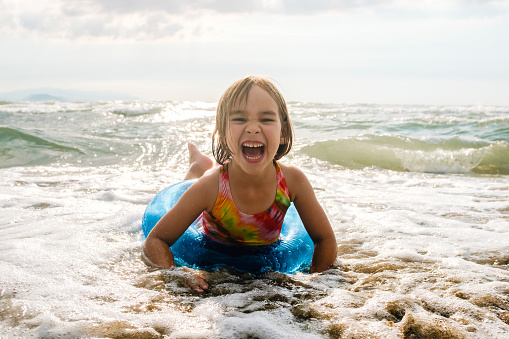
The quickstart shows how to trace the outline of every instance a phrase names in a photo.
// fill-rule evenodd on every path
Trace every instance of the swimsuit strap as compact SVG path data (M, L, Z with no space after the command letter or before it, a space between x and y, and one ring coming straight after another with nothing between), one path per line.
M276 173L277 185L276 194L274 202L269 209L273 208L274 204L278 207L285 212L290 205L289 191L286 182L283 172L278 162L274 159L274 165L276 169ZM228 200L234 205L238 212L244 214L249 215L239 210L234 203L229 181L228 163L220 167L219 181L219 190L218 199L220 198ZM265 211L260 213L265 213Z

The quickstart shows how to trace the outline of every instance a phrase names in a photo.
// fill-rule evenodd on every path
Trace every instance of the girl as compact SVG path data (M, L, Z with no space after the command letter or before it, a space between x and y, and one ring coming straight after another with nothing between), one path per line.
M327 217L316 198L312 187L304 173L295 167L276 162L290 151L293 139L293 130L284 98L273 84L265 78L250 76L237 81L225 92L218 103L215 128L212 145L214 157L220 166L215 166L212 160L201 153L194 144L189 144L190 167L185 179L198 179L182 196L175 206L166 213L149 234L144 244L144 254L151 264L160 268L173 268L175 264L170 247L199 216L204 232L212 240L235 246L253 246L270 244L278 239L284 214L292 200L303 223L314 244L314 250L310 273L320 272L329 268L335 260L337 248L335 237ZM199 272L186 268L193 276L188 282L189 287L199 292L208 289L205 276ZM225 217L224 208L230 209ZM256 219L248 217L257 213Z

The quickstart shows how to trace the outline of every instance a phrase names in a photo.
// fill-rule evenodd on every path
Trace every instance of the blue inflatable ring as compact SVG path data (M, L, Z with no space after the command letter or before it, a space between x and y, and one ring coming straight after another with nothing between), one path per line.
M309 269L313 253L314 245L303 225L293 204L287 210L280 237L275 243L264 246L247 246L243 247L226 245L213 241L200 230L195 220L185 233L170 247L177 266L186 266L203 270L212 271L225 266L230 266L242 272L259 273L270 271L276 271L286 273L294 273L298 271L305 271ZM147 206L142 221L142 229L146 237L155 225L169 209L173 207L194 180L188 180L173 185L158 193Z

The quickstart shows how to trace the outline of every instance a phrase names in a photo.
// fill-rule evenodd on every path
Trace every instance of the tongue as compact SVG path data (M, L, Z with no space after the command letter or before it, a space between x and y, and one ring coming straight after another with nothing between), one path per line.
M263 148L261 147L243 147L244 154L250 157L258 157L262 154L263 150Z

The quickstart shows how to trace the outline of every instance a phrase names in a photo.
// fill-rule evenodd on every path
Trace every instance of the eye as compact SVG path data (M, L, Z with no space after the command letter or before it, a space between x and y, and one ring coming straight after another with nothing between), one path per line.
M268 118L263 118L260 120L263 124L264 123L274 122L275 120L276 119Z
M246 120L245 118L239 117L234 117L230 119L233 122L245 122Z

